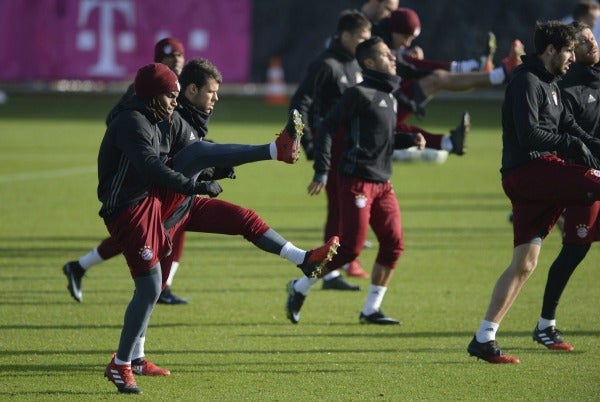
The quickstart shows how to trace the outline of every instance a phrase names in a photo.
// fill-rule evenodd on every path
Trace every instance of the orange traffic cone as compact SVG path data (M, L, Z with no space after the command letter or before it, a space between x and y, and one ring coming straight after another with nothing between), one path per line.
M282 66L281 59L277 57L272 57L269 61L269 65L267 73L267 84L265 102L272 105L284 105L288 104L288 98L286 92L286 86L284 80L284 74Z

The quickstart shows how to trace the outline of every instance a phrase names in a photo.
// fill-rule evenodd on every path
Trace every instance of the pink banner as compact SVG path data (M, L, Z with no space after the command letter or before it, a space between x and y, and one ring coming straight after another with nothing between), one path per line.
M251 0L180 0L174 1L150 0L0 0L0 81L56 80L61 79L122 80L132 78L139 67L153 61L153 46L162 37L171 36L178 38L184 45L186 59L202 57L211 60L220 70L226 83L245 82L249 79L251 35Z

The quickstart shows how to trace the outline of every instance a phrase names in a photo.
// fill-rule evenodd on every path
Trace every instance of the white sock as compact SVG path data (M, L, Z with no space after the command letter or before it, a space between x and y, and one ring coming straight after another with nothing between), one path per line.
M479 70L480 66L480 62L474 59L468 59L470 60L454 61L451 62L450 71L454 73L469 72L476 70Z
M489 73L489 79L491 84L493 85L497 85L501 84L505 81L506 77L505 71L502 67L498 67L494 69Z
M166 286L171 286L176 272L179 266L179 262L175 261L173 261L171 266L171 270L170 271L169 276L166 282Z
M85 270L104 261L105 261L99 254L96 247L89 252L85 255L81 257L78 261L82 268Z
M271 157L273 160L277 160L277 148L275 142L271 142L270 144L270 148L269 149Z
M299 265L303 263L307 252L294 246L291 242L287 242L282 248L280 252L280 256L292 262L296 265Z
M369 291L364 305L361 312L365 315L369 315L374 313L380 310L383 299L385 294L387 290L387 287L370 284Z
M451 139L449 135L444 135L442 138L441 144L441 148L446 151L451 152L453 149L453 145Z
M138 359L143 358L145 355L144 349L145 343L145 337L141 337L138 341L134 346L132 354L132 361Z
M330 272L323 277L323 281L324 279L325 281L333 279L340 276L341 275L338 269L335 270Z
M114 360L115 364L120 365L126 365L131 364L131 362L125 361L121 361L123 360L117 359L119 358L115 356Z
M484 343L488 342L496 339L496 333L499 327L499 324L484 320L482 320L481 324L476 334L476 338L477 342Z
M551 320L540 317L537 327L539 330L543 330L551 326L556 326L556 321L555 319L551 319Z
M305 276L295 281L294 286L294 290L306 296L312 287L318 280L318 278L309 278Z

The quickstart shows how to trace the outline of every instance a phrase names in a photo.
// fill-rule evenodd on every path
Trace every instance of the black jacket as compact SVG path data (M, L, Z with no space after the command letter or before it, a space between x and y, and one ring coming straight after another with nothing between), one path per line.
M319 123L341 97L345 90L362 80L361 70L354 56L345 49L340 42L339 38L334 38L328 48L323 52L310 64L306 75L299 85L290 102L290 109L297 109L301 114L305 125L304 134L301 138L303 146L307 152L307 156L311 159L312 145L312 130L315 130Z
M169 168L165 163L168 155L172 155L188 144L197 140L197 136L191 128L177 113L173 113L173 123L169 135L165 135L143 101L136 96L124 103L120 111L109 124L101 144L98 157L98 173L99 183L97 193L102 206L99 213L107 222L124 209L136 204L146 196L153 185L162 186L183 194L192 195L196 193L195 181Z
M392 158L394 147L394 135L396 124L396 100L391 93L399 87L400 78L370 70L363 70L364 81L357 85L346 90L340 100L326 116L319 127L317 136L314 168L315 172L315 181L325 182L327 174L330 169L331 157L331 145L333 132L341 126L346 132L343 152L339 170L340 174L374 182L386 182L391 177L392 169Z
M558 83L561 90L561 96L566 110L572 114L580 127L589 134L600 139L600 66L585 66L576 62L571 65L566 75Z
M502 110L503 147L501 172L503 176L512 170L536 158L545 153L557 152L560 156L568 158L580 163L588 163L589 150L582 143L592 143L592 137L579 127L571 114L566 111L562 103L557 82L559 77L552 74L545 68L540 58L534 55L527 55L522 57L523 63L514 70L507 85Z

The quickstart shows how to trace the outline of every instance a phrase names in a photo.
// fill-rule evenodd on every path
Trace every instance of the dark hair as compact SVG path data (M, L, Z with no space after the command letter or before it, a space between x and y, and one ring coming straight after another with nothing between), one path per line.
M201 87L205 85L209 78L214 78L220 85L222 82L222 76L216 66L206 59L191 59L185 64L179 77L180 84L183 92L190 84L194 84L199 87Z
M380 43L384 43L383 39L378 36L372 36L371 38L362 42L357 46L356 51L356 58L359 64L363 68L365 68L364 61L368 58L375 59L375 52L373 49L376 45Z
M536 22L534 37L534 42L536 54L540 55L544 52L548 45L552 45L559 52L563 47L573 45L576 40L576 29L571 25L559 21L553 20L552 21Z
M575 20L570 23L570 24L574 29L577 34L578 34L585 29L591 29L589 25L585 23L578 20Z
M371 30L371 23L365 15L361 12L357 10L345 10L342 11L338 20L337 27L337 34L341 35L342 32L346 32L354 33L360 30L367 29Z

